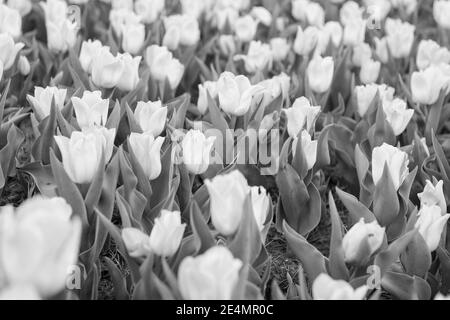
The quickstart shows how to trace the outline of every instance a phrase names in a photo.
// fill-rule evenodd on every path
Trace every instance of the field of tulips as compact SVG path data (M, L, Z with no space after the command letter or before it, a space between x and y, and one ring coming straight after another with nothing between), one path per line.
M450 235L447 231L450 199L450 0L441 0L49 0L0 0L0 299L241 300L374 300L383 299L422 300L450 299Z

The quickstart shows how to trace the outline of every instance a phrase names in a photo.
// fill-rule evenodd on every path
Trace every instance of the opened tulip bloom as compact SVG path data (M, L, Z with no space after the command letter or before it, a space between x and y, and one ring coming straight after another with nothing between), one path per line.
M92 62L92 80L95 85L99 87L109 89L117 86L123 74L125 68L123 60L118 56L113 56L108 47L102 47L99 53L95 57Z
M385 28L387 36L386 39L390 54L395 58L405 58L409 56L411 51L412 45L414 41L415 26L412 25L407 22L403 22L399 19L386 18Z
M243 60L244 62L245 68L248 73L255 73L258 71L263 71L266 69L270 69L272 65L273 57L272 51L269 45L260 41L251 41L249 47L248 51L246 55L236 55L234 58L235 61Z
M329 90L333 79L334 71L334 62L332 57L323 57L316 55L310 62L307 68L307 73L308 83L310 87L314 92L319 93L324 93Z
M135 55L139 53L142 48L144 44L145 38L145 25L141 23L130 23L122 26L122 46L123 50L131 54Z
M391 101L383 101L383 109L386 116L386 120L391 126L395 135L397 136L401 134L405 130L407 126L414 114L414 109L407 109L406 101L396 98Z
M422 71L413 72L411 79L411 87L412 97L415 102L430 105L434 104L438 99L441 91L449 92L450 88L450 65L441 64L440 66L432 65Z
M181 263L178 270L178 284L183 298L189 300L228 300L233 298L233 292L239 280L239 272L243 264L241 260L234 258L231 252L226 247L220 246L214 246L202 254L195 257L189 256L184 259Z
M437 249L443 232L449 218L450 214L442 214L442 211L440 207L435 205L430 206L425 206L421 208L418 214L418 218L416 222L415 227L419 232L422 236L427 244L428 248L431 252Z
M416 63L419 70L425 70L428 66L433 65L439 65L443 63L446 64L450 63L450 51L446 48L441 46L433 40L422 40L419 44L417 54Z
M394 95L395 89L384 84L379 85L375 84L369 84L362 86L356 86L355 90L357 105L357 110L358 114L362 117L365 115L371 104L374 100L377 93L378 93L382 102L384 107L384 103L389 103L394 99Z
M290 137L296 138L301 131L305 129L309 132L311 131L320 112L320 106L312 106L306 97L301 97L296 99L291 108L283 109L287 119L287 130Z
M109 105L109 99L102 99L100 91L84 91L82 98L74 97L71 98L72 103L75 111L76 118L80 128L87 128L96 126L104 126L107 120Z
M297 28L297 32L293 47L294 52L299 55L304 56L308 56L315 48L318 42L318 38L319 30L315 27L307 27L304 31L299 25Z
M379 182L382 176L385 165L386 163L393 185L395 190L398 190L400 186L406 178L409 173L408 166L409 161L408 156L406 153L395 147L385 143L382 144L382 145L373 149L372 156L372 177L375 185Z
M433 15L435 20L439 27L446 29L450 29L450 22L448 18L450 13L450 2L447 0L435 0L433 6Z
M426 184L422 192L417 194L418 198L420 199L421 207L437 205L436 206L440 206L442 215L447 213L447 205L444 194L443 187L443 180L438 181L435 185L429 180L426 180Z
M312 287L312 294L314 300L361 300L365 298L368 287L364 285L355 289L347 282L343 280L336 280L330 277L328 274L322 273L314 280Z
M179 247L187 224L181 223L181 215L179 211L174 211L162 210L160 216L155 219L153 228L150 235L149 242L150 249L154 253L164 257L169 257L175 254Z
M210 163L211 151L214 145L214 142L216 138L215 136L207 138L200 130L189 130L184 137L182 141L183 162L186 167L191 173L196 174L202 174L207 170Z
M53 99L56 107L60 109L64 108L64 104L67 92L67 89L59 89L55 87L48 87L44 88L36 86L34 92L34 96L28 95L27 94L27 98L32 105L37 115L42 119L46 117L50 114Z
M165 127L167 118L167 106L163 106L160 100L154 102L150 101L147 102L139 101L135 110L134 115L140 126L143 132L149 133L155 137L159 136L163 131Z
M164 137L158 137L155 139L151 134L147 133L140 134L132 132L129 138L129 144L134 154L149 180L154 180L160 175L161 171L161 157L160 155L161 147L164 141Z

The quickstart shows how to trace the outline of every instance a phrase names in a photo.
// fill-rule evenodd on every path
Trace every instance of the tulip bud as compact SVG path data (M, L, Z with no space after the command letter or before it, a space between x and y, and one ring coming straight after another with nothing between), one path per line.
M90 128L83 131L76 131L72 132L70 139L63 136L55 136L54 138L61 152L63 166L66 172L72 181L79 184L86 184L92 181L99 167L103 153L105 162L109 161L113 150L115 134L115 129L107 129L103 127L98 128Z
M217 86L220 108L227 113L237 116L242 116L249 110L252 99L253 96L261 91L263 88L257 85L255 86L251 85L249 79L242 75L236 76L230 72L223 72L220 76L217 82Z
M130 54L126 53L124 54L119 54L118 57L123 63L123 71L121 75L117 84L117 88L123 91L130 91L134 90L137 86L140 80L138 71L139 67L142 57L138 56L133 58Z
M234 38L232 35L220 35L218 39L219 48L222 54L226 56L230 56L234 54L236 51L236 46Z
M168 47L169 49L173 50L177 49L179 45L188 46L192 46L197 44L200 39L200 31L199 27L198 22L195 18L189 15L172 15L164 19L164 24L166 33L163 39L163 45Z
M446 29L450 29L450 22L448 18L450 14L450 2L446 0L435 0L433 6L433 16L435 20L439 27Z
M411 79L411 87L412 97L414 101L420 103L428 105L432 105L438 100L440 93L443 88L448 93L450 86L450 66L442 65L438 66L432 65L422 71L413 72Z
M239 14L238 10L232 7L222 8L218 8L217 5L212 14L212 24L218 28L221 32L225 27L226 25L233 26L238 18L239 18Z
M386 119L392 128L395 135L397 136L401 134L406 128L414 113L414 109L407 109L406 101L401 99L397 98L391 101L383 101L383 109L386 116Z
M389 51L394 58L404 58L409 57L412 46L414 39L415 26L412 25L407 22L403 22L399 19L393 20L395 19L387 18L385 25L386 37L387 44L389 48Z
M418 213L418 218L416 222L415 227L419 232L422 236L427 244L429 250L432 252L437 249L441 238L442 233L450 216L450 214L441 214L442 211L440 207L435 205L430 206L426 206L422 207Z
M152 23L157 20L164 8L165 2L164 0L136 0L134 5L135 11L140 18L141 22L148 24Z
M309 25L319 27L323 27L325 19L325 12L323 8L319 3L310 1L305 9L306 13L306 19Z
M253 212L255 217L255 220L260 231L263 231L267 218L269 211L271 200L266 190L263 186L254 186L250 188L250 192Z
M15 39L19 38L22 34L22 17L18 11L0 3L0 33L5 33L9 35Z
M149 101L147 102L139 101L135 110L134 115L138 122L141 128L144 132L149 133L155 137L159 136L163 131L166 123L167 117L167 106L163 107L161 101L160 100L153 102Z
M109 105L109 99L102 99L100 91L96 91L92 92L88 91L84 91L82 98L74 97L71 98L78 124L82 129L97 126L104 126L107 120Z
M81 65L84 71L90 74L91 74L92 70L92 65L94 58L98 55L101 50L103 46L101 42L98 40L91 41L90 39L86 41L83 41L80 52L79 59ZM109 51L109 47L106 47L108 51Z
M254 39L256 32L258 24L258 22L253 19L250 15L246 15L244 16L239 18L235 21L234 28L237 37L240 41L245 42L249 42Z
M9 34L5 33L0 33L0 62L2 62L4 70L10 69L13 65L16 59L16 57L19 52L24 46L24 44L20 42L15 44L13 38Z
M317 151L318 141L316 140L312 140L312 139L309 133L305 130L304 129L301 133L300 139L303 152L306 159L307 169L308 170L312 169L315 163L316 163L317 155ZM299 139L298 135L297 137L295 137L292 143L292 152L293 156L295 156L297 145Z
M445 198L443 191L443 180L438 181L435 186L430 180L426 180L426 184L424 188L422 193L418 193L417 195L420 200L421 206L422 208L426 206L431 206L435 205L440 207L442 215L447 214L447 206Z
M66 283L67 269L77 261L81 232L81 222L77 215L72 217L72 207L62 198L44 198L37 196L27 200L15 210L12 206L3 207L0 211L0 241L2 248L0 255L0 260L2 267L2 280L12 287L19 286L29 286L28 292L35 290L33 297L39 296L45 298L49 298L63 290ZM30 293L24 296L30 297Z
M419 44L418 48L417 55L416 63L419 70L425 70L428 66L433 65L447 64L450 63L450 51L444 47L440 47L437 43L432 40L422 40Z
M321 109L320 106L311 106L310 103L306 97L301 97L296 99L291 108L284 109L287 119L287 130L290 137L296 138L301 130L306 127L306 129L309 133L314 126Z
M304 31L299 25L298 27L296 37L294 43L293 49L296 54L304 56L308 56L315 48L318 42L319 34L319 30L315 27L307 27Z
M23 76L27 76L30 72L31 71L31 67L29 62L27 58L24 56L20 56L18 62L18 67L19 71Z
M359 222L353 225L343 238L342 243L344 254L345 262L352 264L361 265L366 264L369 259L381 246L384 240L385 234L385 228L380 226L375 220L370 223L365 223L362 217Z
M54 99L56 107L60 109L64 108L64 103L67 91L67 89L59 89L55 87L46 87L45 89L41 87L35 87L34 96L28 95L27 96L28 101L32 104L34 110L42 119L48 116L50 113L53 98Z
M92 80L95 85L102 88L107 88L107 89L115 87L121 79L125 69L124 62L119 56L114 57L110 52L108 47L103 47L98 53L95 57L92 62Z
M151 252L150 245L149 236L144 233L140 230L135 228L124 228L122 231L122 238L124 242L126 248L129 255L134 258L138 258L147 256Z
M211 98L216 99L218 95L217 88L217 82L213 81L206 81L202 84L198 85L199 92L199 96L197 105L198 109L201 114L205 114L208 108L208 103L207 94L208 92L211 97Z
M248 73L254 73L258 71L263 71L267 68L271 68L272 64L272 58L273 60L272 52L269 45L258 41L251 41L248 50L247 55L236 55L233 60L244 60L245 68Z
M370 58L369 59L365 59L362 63L359 75L361 83L367 84L374 83L378 79L381 66L380 62L379 61L375 61Z
M288 43L287 39L283 38L273 38L270 40L270 44L272 52L273 59L276 61L282 61L286 58L289 53L291 48L289 43Z
M147 48L146 53L145 59L150 69L150 74L155 80L160 82L164 82L168 79L171 89L175 90L180 82L182 77L184 73L184 65L180 63L177 59L173 58L172 53L168 51L167 47L162 47L155 45L153 45Z
M164 137L158 137L155 139L152 135L148 133L140 134L132 132L129 138L129 145L147 177L150 180L154 180L160 175L161 171L161 162L160 153L161 147L164 141Z
M134 24L127 24L122 27L122 47L124 51L129 53L135 55L140 51L144 44L145 38L145 28L144 24L140 23L136 23Z
M376 185L382 176L385 164L387 164L388 170L394 186L395 190L397 190L403 182L409 173L408 168L409 159L407 154L399 149L395 147L385 143L381 144L383 145L374 148L372 154L372 176L374 184Z
M245 200L249 192L249 187L245 178L240 171L235 170L229 173L215 176L214 178L205 180L205 184L208 190L210 197L210 207L212 222L215 228L222 234L226 236L229 236L235 233L241 220L243 213Z
M334 62L332 57L327 57L315 56L309 63L307 70L307 76L309 85L311 89L315 92L320 93L324 93L329 90L333 79L334 69Z
M261 6L254 6L251 11L250 14L256 21L261 23L266 26L270 26L272 22L272 15L269 10Z
M312 294L314 300L360 300L364 299L368 289L366 285L364 285L355 289L347 282L343 280L335 280L328 275L329 274L322 273L314 280L312 288Z
M225 246L213 246L205 252L195 257L191 256L187 256L181 263L178 270L178 284L182 295L184 299L193 300L228 300L233 298L233 292L239 280L239 271L244 263L238 259L234 258L231 252ZM204 279L210 279L207 281Z
M169 257L175 254L179 247L187 224L181 223L181 215L179 211L174 211L162 210L160 216L155 219L153 228L150 235L149 244L152 252L164 257Z
M215 141L216 137L210 137L206 138L202 132L198 130L189 130L183 139L182 143L183 157L183 162L189 171L194 174L202 174L207 170L210 163L210 157L211 151Z

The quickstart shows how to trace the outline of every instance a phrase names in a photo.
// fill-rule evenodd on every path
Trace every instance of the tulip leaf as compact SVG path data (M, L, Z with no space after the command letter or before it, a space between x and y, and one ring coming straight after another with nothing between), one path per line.
M429 106L429 110L428 115L426 120L425 131L425 136L428 143L432 143L432 137L435 135L433 134L438 132L439 124L441 117L444 102L447 95L446 89L441 89L438 99L433 105Z
M432 138L433 147L436 155L436 158L438 165L445 180L449 180L450 178L450 166L449 162L448 162L442 147L438 141L435 135L433 133Z
M94 207L100 198L101 195L104 176L105 158L104 151L101 154L101 160L100 160L95 174L90 185L84 201L85 201L86 210L89 220L90 218Z
M446 293L449 292L450 288L450 255L448 251L444 248L440 246L439 246L436 251L437 254L439 259L440 264L440 268L441 284L440 292Z
M56 130L57 125L56 122L56 107L55 100L53 97L52 101L50 115L43 120L39 125L39 129L41 134L34 143L32 147L32 152L34 159L39 160L45 165L50 164L50 148L55 148L55 142L54 137Z
M211 232L202 214L198 205L195 200L192 200L190 207L190 224L193 230L193 234L198 242L198 249L197 254L201 254L206 251L212 247L216 245L215 240L211 233Z
M401 273L393 272L386 272L383 277L381 284L384 289L393 295L398 299L405 300L429 300L431 295L431 289L427 282L422 278Z
M429 269L431 265L431 255L429 251L428 247L424 239L420 233L416 232L410 243L409 243L404 252L400 255L400 259L406 271L410 275L425 278Z
M117 100L116 103L115 103L112 111L109 115L106 123L105 126L108 129L116 129L116 132L118 132L118 129L120 121L122 117L121 108L120 104Z
M377 219L372 212L365 206L360 202L359 202L357 198L350 194L345 192L337 187L336 192L349 213L352 221L354 223L358 222L362 217L367 224L375 220Z
M103 257L110 275L114 290L114 298L118 300L127 300L129 299L129 295L126 284L126 279L125 277L113 261L107 257Z

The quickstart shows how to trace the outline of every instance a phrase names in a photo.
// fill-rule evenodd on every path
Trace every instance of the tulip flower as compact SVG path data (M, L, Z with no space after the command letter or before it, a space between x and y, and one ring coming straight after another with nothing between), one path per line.
M30 13L32 9L32 4L31 0L7 0L6 3L7 4L9 8L17 10L20 14L23 17Z
M292 3L292 8L291 13L294 18L299 21L305 21L306 19L306 8L310 1L308 0L293 0Z
M72 207L62 198L44 198L37 196L27 200L15 210L12 206L3 207L0 211L0 241L2 248L0 252L0 260L2 268L2 282L13 288L17 286L28 287L26 296L31 297L32 287L35 291L34 296L38 295L44 298L49 298L63 290L66 283L67 269L77 261L81 232L81 220L76 216L72 217Z
M206 81L202 84L198 84L199 95L197 105L198 109L201 114L205 114L208 108L208 100L207 96L208 92L211 97L211 98L216 99L218 95L217 88L217 82L215 81Z
M258 71L262 71L272 66L272 61L273 59L272 52L269 45L258 41L251 41L248 50L247 55L236 55L233 60L244 60L245 68L248 73L254 73Z
M344 28L343 35L343 43L349 47L353 47L363 42L364 42L366 30L366 21L363 19L351 19Z
M370 46L370 45L365 42L361 42L361 43L353 47L352 61L354 66L359 67L361 67L363 63L366 59L370 59L372 55L372 50Z
M315 48L318 42L319 34L319 30L315 27L307 27L304 31L299 25L297 28L297 32L293 47L294 52L299 55L308 56Z
M155 137L159 136L164 130L167 118L167 106L163 107L161 101L159 100L154 102L150 101L147 102L139 101L135 110L134 115L143 131L149 133Z
M110 12L109 18L110 24L114 32L119 38L123 36L122 31L130 25L136 25L140 23L140 17L132 11L126 8L113 8Z
M250 194L252 203L252 207L256 223L260 231L263 231L266 222L270 207L271 199L266 190L263 186L251 186L250 189Z
M130 54L127 53L123 54L119 54L118 57L123 63L123 71L118 81L117 86L120 90L125 91L131 91L135 89L140 79L138 72L139 67L142 57L138 56L133 58Z
M88 40L82 42L81 49L79 56L79 60L82 67L84 71L90 74L91 74L92 70L92 64L94 59L99 53L103 47L102 43L98 40ZM105 49L109 51L109 47L105 47L107 48Z
M375 253L381 246L383 242L385 234L385 228L380 226L375 220L370 223L365 223L362 217L360 221L353 225L345 235L342 241L342 245L344 253L345 262L353 264L359 264L361 265L366 264L371 255Z
M8 34L15 39L21 36L22 32L22 18L18 10L13 9L5 5L0 3L0 33L4 33Z
M161 47L156 45L152 45L146 49L146 54L145 59L150 69L151 76L157 81L164 82L168 79L171 89L175 90L180 82L182 77L184 73L184 65L180 63L177 59L173 58L172 53L165 47Z
M337 49L340 45L342 41L343 35L343 29L341 25L336 21L328 21L324 26L324 31L328 34L331 41Z
M142 48L144 44L145 38L145 25L141 23L136 23L132 24L126 24L122 26L122 47L124 51L134 55L138 54Z
M81 184L91 183L99 167L103 153L105 162L109 161L113 150L115 134L115 129L107 129L103 127L97 128L90 128L83 131L73 131L70 138L62 136L54 136L55 140L61 152L63 166L70 179L76 183Z
M307 168L308 170L312 169L315 163L316 163L317 155L317 151L318 141L316 140L312 140L311 136L310 135L306 130L302 130L300 137L295 137L292 143L292 150L293 156L295 156L298 140L300 139L301 144L304 155L306 158Z
M254 95L260 92L263 88L257 85L252 85L247 77L240 75L236 76L230 72L223 72L220 76L217 82L217 89L220 108L227 113L237 116L241 116L248 112Z
M325 17L325 12L323 8L319 3L311 1L310 3L309 1L305 9L306 13L306 19L309 25L318 27L322 27L324 25Z
M154 253L164 257L169 257L175 254L179 247L187 224L181 223L181 215L179 211L174 211L162 210L160 216L156 218L150 235L149 244L151 249Z
M442 210L439 206L433 205L431 206L426 206L422 207L418 213L418 218L416 222L415 227L423 237L427 245L431 253L438 248L442 233L450 216L450 214L442 214Z
M290 51L291 48L289 43L288 42L285 38L277 37L279 38L273 38L270 40L270 44L272 52L273 60L276 61L281 61L285 60Z
M320 93L324 93L329 90L333 79L334 69L334 62L332 57L322 57L317 55L310 61L306 71L309 85L311 89L315 92Z
M406 128L414 113L414 109L407 109L406 101L396 98L391 101L383 101L383 108L387 121L391 126L395 135L397 136L401 134Z
M120 81L125 69L124 62L119 56L114 57L110 51L108 47L103 47L98 53L95 57L92 62L92 80L95 85L99 87L109 89L115 87Z
M236 51L236 46L235 42L234 37L233 35L220 35L218 39L218 45L220 50L222 54L226 56L230 56L234 54Z
M27 94L27 98L32 105L36 113L42 118L47 117L50 113L53 98L54 99L56 107L60 109L64 108L64 103L67 91L66 89L59 89L55 87L46 87L45 89L41 87L35 87L34 96L28 95Z
M312 287L312 293L314 300L363 300L367 292L368 287L364 285L355 289L347 282L343 280L335 280L328 275L329 274L321 273L314 281Z
M380 71L381 65L380 61L375 61L370 58L368 59L363 60L360 71L359 76L360 79L362 83L367 84L374 83L378 79Z
M136 258L146 257L151 251L150 244L150 240L149 236L140 230L136 228L123 228L122 231L122 238L128 253L131 257Z
M265 8L261 6L254 6L251 11L250 14L257 22L261 23L266 26L270 26L272 22L272 15L270 11Z
M132 132L129 138L129 144L132 150L143 170L149 180L154 180L160 175L161 171L161 162L160 153L161 147L164 141L164 137L158 137L155 139L152 135L148 133L140 134Z
M403 22L399 19L395 19L387 18L385 23L386 39L390 54L395 58L404 58L409 57L412 46L414 39L415 27L407 22Z
M433 65L447 64L450 63L450 52L447 48L439 46L435 41L431 40L422 40L419 44L417 54L416 63L419 70L425 70L428 66Z
M229 173L218 175L211 179L206 179L205 184L210 196L210 207L212 222L215 228L222 234L226 236L229 236L236 232L243 214L245 200L249 192L249 187L247 181L240 171L234 170Z
M0 62L2 62L4 70L10 69L13 65L16 59L16 57L19 52L24 46L24 44L20 42L19 43L15 43L12 37L7 33L0 33Z
M243 264L241 260L234 258L231 252L226 247L220 246L214 246L202 254L195 257L189 256L183 259L178 270L178 284L182 295L184 299L193 300L227 300L232 299L234 290L239 280L239 272Z
M211 14L212 25L215 26L221 31L225 28L226 25L233 26L238 18L239 18L239 10L233 7L222 7L221 9L222 4L226 2L224 1L221 2L217 2L216 5Z
M363 13L364 9L359 6L359 4L354 1L346 1L342 6L339 12L340 23L341 22L343 26L346 26L356 19L360 20L363 19Z
M403 182L409 173L408 168L409 159L407 154L399 149L389 144L383 143L382 145L374 148L372 154L372 176L374 184L376 185L382 176L385 164L387 165L392 182L394 186L395 190L397 190Z
M310 132L314 126L317 118L320 112L321 108L320 106L312 106L306 97L301 97L296 99L291 108L284 109L284 113L286 114L287 122L287 130L290 137L296 138L301 130L306 127L306 131Z
M202 174L207 170L210 163L210 157L211 151L215 141L215 137L207 137L199 130L189 130L184 137L182 141L183 161L186 167L191 173L196 174Z
M375 84L369 84L361 86L356 86L355 91L357 103L357 111L360 116L363 117L367 111L370 105L373 101L377 93L378 92L383 105L389 103L394 99L394 95L395 89L384 84L379 85Z
M443 88L448 93L450 86L450 65L440 65L438 66L432 65L422 71L413 72L411 79L411 87L412 97L415 102L430 105L434 104L438 100L440 93Z
M378 58L381 62L385 64L386 63L389 61L389 53L388 49L387 38L385 37L383 38L374 38L375 44L375 52Z
M258 24L258 22L251 17L253 16L248 15L244 15L246 16L240 17L235 21L234 28L235 33L238 39L243 42L249 42L253 40L255 36Z
M211 1L197 0L182 0L180 1L181 5L182 13L194 17L195 19L199 19L204 12L207 12L212 9L212 5Z
M447 213L447 205L443 191L443 180L438 181L434 186L430 180L426 180L426 184L422 192L417 194L417 195L420 200L421 206L422 208L426 206L431 206L435 205L440 207L443 215Z
M140 18L142 22L148 24L152 23L157 20L164 8L165 0L135 0L134 7L135 11Z
M263 88L261 94L256 94L253 100L256 101L260 101L260 105L265 107L281 95L284 102L289 96L289 91L291 79L285 73L281 73L281 74L273 77L269 79L263 80L257 84Z
M19 58L17 67L22 76L28 76L31 70L31 66L28 59L24 56L20 56Z
M87 128L95 126L102 126L106 124L108 114L109 104L109 99L102 99L100 91L84 91L83 95L81 99L77 97L72 97L71 99L75 112L76 118L80 128Z
M450 29L450 22L448 18L450 14L450 2L446 0L435 0L433 4L433 16L435 20L439 27L446 29Z
M188 46L192 46L197 44L200 39L200 31L199 27L198 22L195 18L189 15L172 15L164 18L164 24L166 32L163 39L163 45L167 47L171 50L178 49L179 45Z

